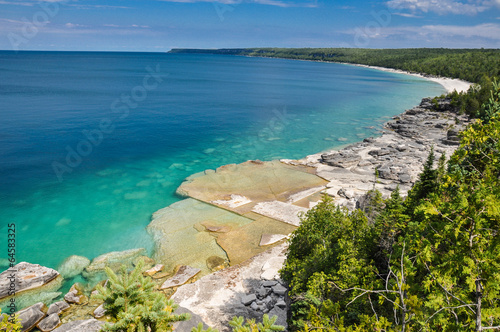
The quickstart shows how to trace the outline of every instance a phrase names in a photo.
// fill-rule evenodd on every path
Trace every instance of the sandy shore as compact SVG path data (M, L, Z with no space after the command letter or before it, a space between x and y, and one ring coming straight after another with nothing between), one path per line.
M473 83L472 83L458 79L454 79L421 74L419 73L415 73L389 68L375 66L371 66L359 64L355 64L343 63L343 64L379 70L393 73L404 74L422 78L441 84L446 90L449 94L455 90L460 93L461 92L467 92L467 91Z

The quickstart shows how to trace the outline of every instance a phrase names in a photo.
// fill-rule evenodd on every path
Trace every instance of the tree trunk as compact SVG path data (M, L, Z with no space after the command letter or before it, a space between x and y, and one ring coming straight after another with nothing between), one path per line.
M482 325L481 321L482 319L481 315L481 311L482 291L481 282L478 278L476 281L476 301L477 305L476 314L476 331L482 331Z

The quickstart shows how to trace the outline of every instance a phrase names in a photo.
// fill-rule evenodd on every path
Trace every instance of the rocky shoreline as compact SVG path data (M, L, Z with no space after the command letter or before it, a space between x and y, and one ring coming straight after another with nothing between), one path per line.
M202 222L182 226L186 229L194 229L196 238L203 234L203 242L211 248L215 246L223 249L221 253L212 254L207 261L211 263L208 273L199 274L202 267L182 262L186 265L173 269L163 265L162 256L146 257L144 249L134 249L118 253L109 253L96 258L92 262L84 257L72 256L56 271L40 267L44 277L33 278L34 282L25 287L31 293L43 290L65 277L70 278L80 274L92 279L102 279L105 265L116 269L124 260L132 267L138 259L147 259L147 272L158 284L158 288L181 305L181 311L193 313L193 321L180 323L176 331L188 331L200 322L223 331L228 330L227 323L233 315L261 319L263 314L278 315L280 324L285 325L288 305L285 286L277 274L285 259L287 244L283 241L298 224L297 212L306 211L319 202L322 193L332 196L337 204L351 209L363 207L366 191L376 188L386 197L398 186L404 196L416 181L432 145L438 155L444 152L449 158L459 143L458 133L470 122L469 117L455 113L447 99L433 100L424 97L420 105L404 112L385 124L381 136L350 145L344 148L311 155L299 160L286 160L264 163L256 161L222 167L190 178L179 189L197 205L204 204L210 208L200 207L195 211L212 211L213 217ZM75 284L62 300L47 308L42 302L53 302L47 299L20 311L30 325L24 332L37 327L44 331L63 331L81 325L83 331L97 331L105 315L99 303L92 301L91 290ZM163 209L156 213L152 223L156 227L170 223L166 216L171 210ZM0 275L0 292L9 285L8 272ZM252 247L245 246L244 241L255 243ZM22 263L28 273L32 266ZM49 287L51 294L62 294ZM247 188L249 184L257 186L251 190ZM162 237L156 237L155 241L162 241ZM268 188L259 190L263 184ZM251 251L241 256L246 249ZM216 218L225 219L226 224ZM263 174L267 176L257 181Z

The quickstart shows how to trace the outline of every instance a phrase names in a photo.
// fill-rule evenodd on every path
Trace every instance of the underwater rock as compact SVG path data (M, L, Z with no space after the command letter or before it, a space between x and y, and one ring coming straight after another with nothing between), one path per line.
M115 272L119 270L122 265L131 266L136 259L140 256L143 256L147 254L146 249L142 248L133 249L122 251L116 251L107 253L99 256L93 259L90 265L85 268L82 274L85 278L90 279L94 278L98 275L103 273L105 268L107 267L111 268Z
M61 275L64 279L69 279L82 273L86 267L90 265L91 261L87 258L82 256L72 255L65 259L59 266L57 270Z

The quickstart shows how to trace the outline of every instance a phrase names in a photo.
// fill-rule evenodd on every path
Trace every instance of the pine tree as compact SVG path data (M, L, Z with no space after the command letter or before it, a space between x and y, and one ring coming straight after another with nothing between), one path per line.
M95 297L104 301L104 308L108 315L112 316L116 321L112 324L106 323L101 331L107 332L109 331L138 332L149 331L153 332L160 331L172 331L172 323L186 320L190 318L189 314L174 315L173 312L177 307L172 300L167 300L164 294L154 291L154 284L151 279L143 276L142 271L144 264L141 260L132 272L128 274L124 265L117 276L111 269L106 268L106 273L109 279L107 287L97 286L98 293Z
M266 313L263 317L263 323L257 323L252 319L247 319L245 323L244 317L234 317L228 324L233 328L233 332L264 332L283 331L286 329L282 326L274 324L278 317L274 315L271 319Z

